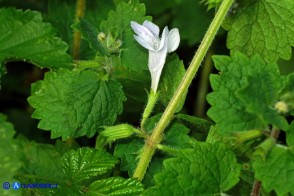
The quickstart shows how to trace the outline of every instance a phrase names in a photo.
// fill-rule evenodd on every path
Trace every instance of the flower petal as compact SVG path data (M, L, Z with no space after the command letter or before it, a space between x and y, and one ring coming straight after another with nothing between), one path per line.
M175 51L178 47L180 42L180 38L179 31L177 28L173 28L169 33L168 36L168 40L167 49L169 53Z
M143 26L147 27L154 35L158 37L159 36L159 32L160 30L158 26L151 22L147 20L145 20L143 24Z
M168 27L165 27L162 33L162 38L161 36L160 44L156 51L158 51L162 49L165 44L167 44L169 32Z
M162 49L158 51L150 51L149 49L149 57L148 64L149 70L151 74L151 87L155 93L157 90L160 79L161 74L166 60L167 52L167 43L165 43Z
M152 46L152 49L155 50L158 48L159 42L159 38L156 36L146 27L137 23L138 22L131 21L131 27L138 36L147 43L151 46ZM145 47L144 45L143 45L139 42L141 45ZM147 49L149 49L148 47Z
M141 37L136 35L134 35L135 40L142 46L147 49L150 50L155 51L152 45Z

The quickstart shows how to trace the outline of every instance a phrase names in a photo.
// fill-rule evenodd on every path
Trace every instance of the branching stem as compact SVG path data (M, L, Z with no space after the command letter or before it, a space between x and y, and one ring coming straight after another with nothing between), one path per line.
M193 79L211 44L216 35L218 30L226 15L234 1L235 0L224 0L221 5L207 31L196 53L193 58L191 63L178 88L158 123L154 129L152 135L146 141L141 154L140 159L134 173L133 177L139 180L143 179L146 172L148 166L155 152L157 145L161 142L164 129L167 127L172 118L177 106L181 99L185 91L187 91Z

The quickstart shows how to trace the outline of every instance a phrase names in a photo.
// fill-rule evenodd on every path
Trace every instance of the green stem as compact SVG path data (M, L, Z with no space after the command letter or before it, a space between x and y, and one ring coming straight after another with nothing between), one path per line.
M74 29L73 40L73 55L74 59L78 59L79 58L79 54L81 38L81 33L79 31L75 30ZM83 17L85 13L85 8L86 0L77 0L76 7L75 17L75 21L77 21L79 17Z
M164 129L167 127L172 118L177 106L181 99L183 94L188 88L193 79L213 40L216 35L219 28L232 4L233 4L234 0L223 0L223 1L211 24L200 45L197 52L193 58L191 63L177 90L158 123L154 129L152 135L146 141L141 154L140 159L134 173L133 177L139 180L143 179L146 172L148 166L155 152L157 145L161 142Z
M148 101L142 116L142 120L140 126L141 126L141 130L144 130L144 125L146 121L149 117L152 112L155 105L158 99L159 95L159 93L158 92L154 93L155 92L151 89L150 93L148 97Z

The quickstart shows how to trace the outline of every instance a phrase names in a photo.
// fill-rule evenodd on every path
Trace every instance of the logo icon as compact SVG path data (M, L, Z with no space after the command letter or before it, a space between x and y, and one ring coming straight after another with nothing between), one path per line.
M19 182L15 182L12 184L12 188L15 190L18 190L20 187L20 183Z
M10 183L8 182L4 182L2 187L4 188L2 189L8 190L10 187Z

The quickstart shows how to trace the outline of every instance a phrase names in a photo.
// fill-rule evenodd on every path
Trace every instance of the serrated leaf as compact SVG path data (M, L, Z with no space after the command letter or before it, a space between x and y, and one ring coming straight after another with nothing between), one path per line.
M28 99L28 100L32 107L36 108L33 117L41 120L38 126L42 129L51 131L51 137L56 138L62 136L63 140L71 137L77 137L86 135L90 137L94 135L100 126L114 125L118 114L121 114L123 105L125 98L121 85L117 82L113 80L105 81L101 81L96 73L89 70L81 71L72 71L61 69L56 72L48 72L45 76L44 81L40 81L32 85L32 94Z
M113 168L117 162L117 159L116 159L105 151L103 150L99 150L88 148L84 147L86 148L81 148L75 151L74 150L70 151L63 155L62 160L64 174L65 174L67 178L74 182L79 182L90 178L96 176L103 174L104 174Z
M292 151L285 147L278 145L276 145L268 155L265 160L259 158L253 163L253 167L255 171L255 178L261 181L264 189L268 192L273 190L279 195L285 195L288 193L294 194L294 155Z
M140 194L144 189L142 184L138 181L132 178L126 179L119 177L111 177L113 178L109 178L101 180L96 181L91 184L88 191L88 195L107 195L114 196L112 195L126 196L133 195L135 196Z
M241 167L237 162L235 155L221 143L214 144L202 143L196 143L193 149L184 149L180 150L175 158L171 158L164 161L164 171L156 175L155 176L156 186L150 188L145 191L143 195L204 195L220 194L230 189L239 181L240 171Z
M210 79L213 92L207 95L207 100L213 106L209 109L208 114L216 123L216 127L219 133L229 133L257 129L264 130L270 124L276 125L283 128L287 127L286 120L273 109L273 105L278 98L278 95L283 83L276 64L267 64L261 60L259 56L248 58L240 53L237 53L231 57L223 56L218 56L214 57L214 61L216 68L220 71L220 75L211 75Z
M171 55L173 56L168 57L162 73L158 89L160 93L159 100L164 106L167 106L177 89L185 73L185 68L183 62L179 60L178 56L175 54ZM178 105L177 109L176 110L177 112L181 110L185 101L187 90L182 96L182 98Z
M227 19L225 26L225 28L229 30L227 44L228 48L231 49L231 54L234 54L239 51L249 56L253 56L255 54L261 54L264 59L268 62L276 62L280 58L289 60L291 56L291 46L294 46L294 1L290 0L277 1L275 0L263 0L251 1L243 0L239 2L240 6L237 12Z
M102 21L100 26L100 30L106 34L109 32L114 35L118 35L118 37L122 42L123 44L121 48L121 63L122 65L134 70L146 70L147 68L148 51L138 44L133 37L134 33L130 26L130 21L135 21L142 24L144 20L150 20L151 18L145 16L145 8L144 4L140 4L137 0L135 0L128 3L121 2L117 7L116 11L112 11L110 12L106 21Z
M256 61L260 67L259 70L255 71L256 69L253 68L254 73L248 76L244 81L245 82L244 87L238 91L238 96L240 100L242 100L247 107L247 111L249 112L258 114L264 122L269 123L283 130L286 130L288 126L287 120L276 111L273 107L279 98L279 93L282 89L284 80L280 75L277 65L273 64L269 64L267 65L262 62L258 62L258 59L251 58Z
M13 8L2 8L0 11L0 20L2 21L0 25L0 31L2 32L0 38L0 60L9 59L18 59L32 62L32 63L41 67L45 67L55 69L62 68L60 67L69 68L73 67L70 64L72 59L66 52L68 47L66 43L59 38L55 36L54 30L50 24L44 22L39 12L27 10L28 11L17 10ZM3 61L1 61L2 67L3 65Z

